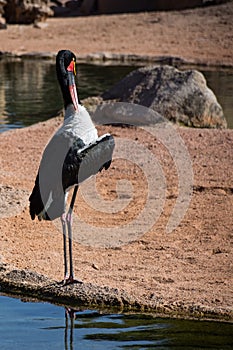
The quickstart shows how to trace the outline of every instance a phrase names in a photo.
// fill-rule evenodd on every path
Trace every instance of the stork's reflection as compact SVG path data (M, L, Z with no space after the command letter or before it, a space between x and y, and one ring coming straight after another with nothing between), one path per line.
M84 319L89 322L91 322L97 317L104 314L100 311L94 310L89 310L81 308L77 309L70 307L66 306L65 309L65 327L64 340L65 350L73 350L74 348L74 329L77 328L81 327L81 325L84 320ZM75 322L76 318L78 320Z
M64 338L65 350L73 350L73 337L74 321L76 317L76 312L79 312L80 310L67 307L65 307L65 333Z

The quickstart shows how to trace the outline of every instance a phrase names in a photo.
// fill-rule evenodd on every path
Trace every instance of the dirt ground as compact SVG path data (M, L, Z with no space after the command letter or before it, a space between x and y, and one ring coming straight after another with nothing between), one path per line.
M170 308L174 305L201 306L214 312L227 315L232 319L233 295L232 291L233 181L233 130L172 128L176 143L168 142L173 136L166 137L161 130L155 134L138 128L126 128L101 126L98 133L111 132L119 142L129 139L129 146L125 147L126 160L115 158L109 171L97 176L96 189L102 202L109 200L102 211L97 207L95 195L83 192L79 194L75 209L74 231L75 236L74 249L75 274L78 279L101 286L107 286L125 291L140 303L147 304L159 299ZM172 55L198 62L227 65L233 65L233 22L233 3L219 6L178 12L165 12L62 19L49 19L45 29L22 26L9 26L6 31L0 31L1 50L12 52L50 51L54 52L62 48L69 48L82 55L102 51L151 55ZM33 186L43 148L61 122L59 117L24 129L7 132L0 136L0 241L0 261L20 269L28 269L58 280L63 279L63 257L62 238L59 223L31 221L28 210L28 198ZM171 233L167 233L166 228L178 198L180 206L173 217L179 224ZM143 160L136 153L139 146L149 151L150 155ZM109 204L117 202L118 196L124 205L114 212ZM117 237L121 225L126 225L126 231ZM83 235L79 219L87 225ZM149 177L151 167L155 167L155 176ZM138 218L146 207L146 213L139 223ZM181 137L181 149L176 148L179 137ZM191 161L182 165L178 159ZM127 185L121 180L128 180Z
M56 52L62 48L68 48L81 56L93 53L102 52L158 56L172 56L179 57L191 62L208 64L233 65L233 21L233 3L231 2L223 5L186 10L178 12L149 12L129 14L92 16L88 17L64 18L50 18L45 23L45 28L41 29L28 26L9 25L7 30L0 30L0 50L17 53L36 52Z

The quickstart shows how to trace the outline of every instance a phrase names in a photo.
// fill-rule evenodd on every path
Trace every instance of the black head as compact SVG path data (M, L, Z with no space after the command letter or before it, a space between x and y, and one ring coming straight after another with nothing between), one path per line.
M64 101L65 108L70 104L77 105L77 101L75 100L78 100L74 77L76 73L76 57L74 53L69 50L60 50L57 55L56 58L56 68L57 76L61 89Z

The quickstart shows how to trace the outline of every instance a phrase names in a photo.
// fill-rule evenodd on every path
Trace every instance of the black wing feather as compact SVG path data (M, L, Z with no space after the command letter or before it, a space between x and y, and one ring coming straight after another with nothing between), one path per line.
M104 168L108 169L111 163L113 151L115 146L114 139L111 135L106 135L87 147L80 138L75 140L61 135L55 135L48 144L43 154L40 166L32 193L29 199L30 203L30 214L33 221L35 216L40 214L44 209L49 200L49 196L52 196L52 200L48 207L43 219L52 220L60 216L64 210L64 203L65 191L70 187L81 183L91 176L96 174Z
M65 160L63 167L63 188L67 188L74 185L79 184L84 181L91 176L96 174L104 168L108 169L111 163L113 151L115 146L114 138L110 135L106 135L99 140L97 139L95 143L89 145L81 150L76 147L75 143L70 149Z
M49 196L52 195L53 200L49 207L49 209L44 218L52 220L61 215L64 209L64 191L62 185L62 169L65 158L74 140L66 135L59 135L55 134L47 145L42 156L40 165L33 190L31 196L29 197L30 205L30 215L33 220L37 214L37 217L44 209L49 200ZM84 145L83 141L81 145Z

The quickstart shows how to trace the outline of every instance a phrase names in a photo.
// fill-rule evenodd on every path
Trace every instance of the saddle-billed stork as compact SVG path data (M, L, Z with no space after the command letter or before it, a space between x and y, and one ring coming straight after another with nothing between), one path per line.
M94 125L88 112L81 104L75 82L76 68L76 56L70 50L60 50L56 57L56 71L64 102L65 111L63 124L51 139L44 150L33 190L29 198L30 204L30 214L33 221L36 215L39 220L53 220L60 217L62 225L63 235L64 257L64 269L65 271L64 284L73 283L74 279L72 256L72 214L79 184L91 176L96 174L104 168L108 169L111 163L115 143L113 137L109 134L98 137L97 130ZM72 198L67 213L66 211L66 204L69 190L74 187ZM67 251L67 230L68 232L69 254L69 272L68 274Z

